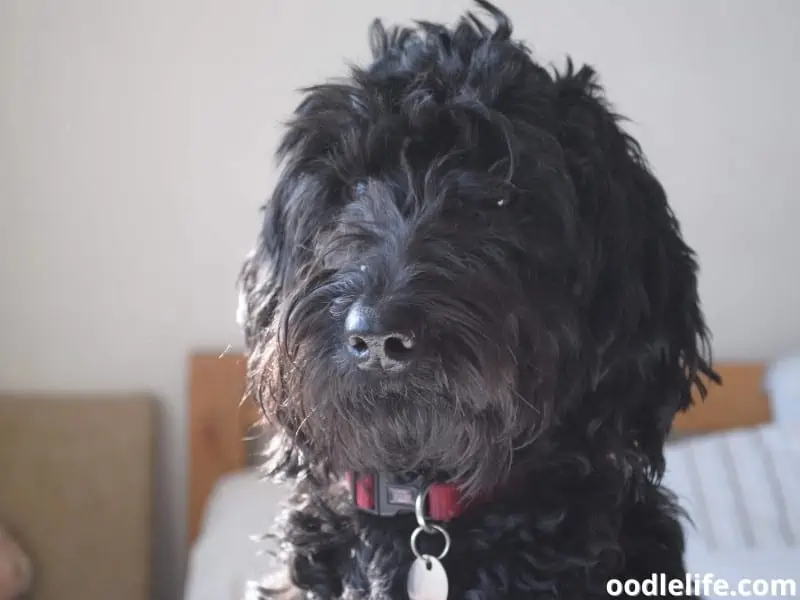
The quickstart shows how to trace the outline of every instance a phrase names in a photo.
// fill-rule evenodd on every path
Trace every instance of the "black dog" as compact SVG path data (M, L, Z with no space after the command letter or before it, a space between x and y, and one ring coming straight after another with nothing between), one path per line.
M511 23L496 7L478 0L496 21L491 28L469 13L453 28L422 21L415 29L371 27L372 65L354 69L348 80L311 87L297 110L280 147L282 176L265 210L262 233L242 272L243 322L249 354L249 390L284 433L271 462L272 471L296 480L296 493L282 535L288 565L285 589L263 587L265 597L405 600L410 569L425 578L443 564L451 600L606 597L609 578L644 580L656 572L683 579L683 536L677 504L659 482L664 470L663 446L675 414L691 405L693 388L703 397L702 375L717 380L710 364L706 326L698 303L695 258L636 142L621 129L590 67L551 72L535 63L524 45L511 39ZM444 598L441 583L430 585L426 597Z

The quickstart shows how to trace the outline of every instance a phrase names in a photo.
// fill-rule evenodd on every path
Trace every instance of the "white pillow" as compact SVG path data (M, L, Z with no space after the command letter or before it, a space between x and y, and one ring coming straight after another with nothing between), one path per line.
M276 549L272 540L259 541L255 539L269 532L282 504L288 496L288 489L268 481L262 481L256 469L249 469L224 476L216 484L207 504L200 533L190 553L184 600L240 600L244 597L248 581L261 579L277 568L276 560L269 554Z
M765 376L764 387L769 397L774 419L778 422L800 422L800 352L793 355L787 356L776 361L769 367Z
M710 573L734 586L740 578L758 579L793 578L800 583L800 483L797 476L797 466L800 462L800 422L791 424L774 424L713 434L679 441L666 447L667 469L664 483L677 494L681 504L693 522L685 524L687 550L686 559L688 572L696 574Z

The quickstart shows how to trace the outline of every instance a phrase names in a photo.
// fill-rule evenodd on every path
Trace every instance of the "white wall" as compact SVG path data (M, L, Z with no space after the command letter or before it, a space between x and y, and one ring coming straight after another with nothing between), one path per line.
M191 348L239 346L240 337L234 322L234 282L239 260L251 243L257 226L257 209L275 176L271 160L279 125L297 101L293 89L342 71L342 58L365 56L365 27L372 17L453 19L468 1L350 0L329 1L209 0L0 0L0 290L0 387L19 389L151 389L163 399L163 428L160 444L157 579L158 598L177 598L183 571L185 424L185 359ZM507 0L503 5L541 58L560 62L565 52L597 65L618 107L636 121L634 128L668 190L702 265L702 294L720 358L769 358L800 344L800 247L798 243L800 216L800 136L797 26L800 4L792 0L551 1Z

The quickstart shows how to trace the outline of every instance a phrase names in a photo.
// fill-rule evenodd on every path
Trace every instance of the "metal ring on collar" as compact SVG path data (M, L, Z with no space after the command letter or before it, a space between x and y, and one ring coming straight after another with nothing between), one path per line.
M425 532L430 534L436 532L435 526L430 525L426 520L424 512L425 506L425 500L427 496L429 488L427 486L422 492L418 494L415 500L415 514L417 522L420 528L422 528Z
M417 548L417 540L420 533L424 531L427 533L432 533L439 532L444 538L445 544L443 549L436 558L438 560L442 560L449 551L451 543L451 539L447 531L439 525L434 524L430 526L431 530L430 532L426 531L423 527L417 527L413 532L411 536L410 543L413 554L418 559L424 558Z

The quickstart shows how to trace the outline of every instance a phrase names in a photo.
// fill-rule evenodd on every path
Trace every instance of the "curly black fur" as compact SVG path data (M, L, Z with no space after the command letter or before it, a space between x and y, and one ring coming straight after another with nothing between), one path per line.
M480 600L604 596L608 578L645 578L654 572L683 577L683 539L675 502L659 483L664 470L663 445L675 414L691 405L693 388L703 395L702 375L717 380L708 357L708 336L698 301L695 259L636 141L623 131L590 66L551 72L535 63L525 45L512 40L509 18L490 4L476 0L496 21L492 29L469 13L453 28L421 21L416 28L370 29L374 62L343 80L307 89L278 151L283 163L280 180L264 211L263 229L241 272L242 318L249 354L249 390L283 432L281 450L272 457L273 472L296 479L296 495L284 527L289 597L404 599L413 517L383 518L357 513L339 482L345 470L418 473L430 480L456 481L467 495L488 492L509 479L521 481L491 503L446 523L454 544L444 561L451 581L450 599ZM357 299L367 299L393 325L413 329L422 349L411 370L379 376L354 368L343 342L343 316ZM423 549L435 553L438 538L423 539Z

